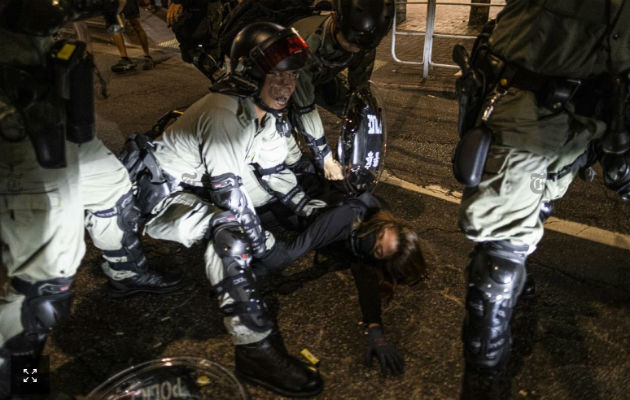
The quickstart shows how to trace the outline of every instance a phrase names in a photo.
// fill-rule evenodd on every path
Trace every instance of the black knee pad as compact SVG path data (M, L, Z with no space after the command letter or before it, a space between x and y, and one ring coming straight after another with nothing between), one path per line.
M269 315L268 309L258 291L255 279L250 268L251 254L248 237L234 217L230 219L228 213L222 213L212 219L212 237L214 249L222 260L224 271L224 279L213 287L218 296L227 293L235 301L221 308L227 316L238 316L241 322L250 329L257 332L263 332L273 328L273 322Z
M504 242L494 242L480 245L476 248L467 271L468 284L466 300L466 316L463 329L463 336L465 356L467 362L482 368L494 368L507 358L510 346L510 321L512 310L523 287L526 278L525 267L525 260L526 248L517 248Z
M74 277L59 278L33 283L29 283L18 278L13 278L11 283L14 289L26 297L21 310L21 320L24 332L6 343L6 347L14 351L30 351L35 348L35 353L39 353L47 334L62 320L69 316L72 296L70 289Z

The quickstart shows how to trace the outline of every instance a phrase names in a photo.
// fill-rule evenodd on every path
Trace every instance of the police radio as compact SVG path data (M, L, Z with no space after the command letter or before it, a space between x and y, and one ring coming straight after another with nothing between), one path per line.
M54 44L51 50L48 65L44 68L4 68L3 86L8 89L10 100L21 113L27 133L34 147L38 163L45 168L62 168L66 166L65 149L65 139L78 144L92 140L94 136L93 64L91 55L86 52L85 43L77 41L61 41Z

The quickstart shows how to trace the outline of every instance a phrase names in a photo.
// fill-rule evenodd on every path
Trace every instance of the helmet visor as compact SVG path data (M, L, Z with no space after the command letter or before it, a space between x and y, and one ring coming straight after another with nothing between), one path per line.
M273 70L279 71L294 70L303 68L306 64L310 55L310 50L307 43L292 29L287 29L280 32L278 36L270 38L252 50L251 57L265 75Z

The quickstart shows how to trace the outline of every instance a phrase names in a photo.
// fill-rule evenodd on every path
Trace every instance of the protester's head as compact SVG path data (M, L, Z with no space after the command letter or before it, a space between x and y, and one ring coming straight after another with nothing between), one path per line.
M239 32L233 42L230 54L231 69L232 73L257 85L258 91L257 95L267 107L277 110L282 110L293 93L299 70L305 66L310 56L310 51L307 44L294 29L267 22L259 22L248 25Z
M335 0L334 26L335 24L334 35L335 39L340 46L345 50L349 52L357 52L361 50L369 50L375 48L381 41L389 31L392 25L395 9L394 4L394 0Z
M391 284L402 283L410 285L418 282L426 274L426 263L421 250L417 234L413 232L407 223L393 216L391 212L382 210L375 213L365 220L359 223L357 227L357 237L368 243L364 250L370 258L374 260L383 281Z

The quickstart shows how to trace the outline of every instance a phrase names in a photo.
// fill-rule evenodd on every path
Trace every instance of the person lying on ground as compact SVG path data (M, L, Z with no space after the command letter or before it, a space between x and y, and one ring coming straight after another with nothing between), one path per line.
M296 237L292 240L284 242L277 240L276 245L270 252L253 263L256 274L279 273L296 260L312 250L334 247L344 250L334 254L348 255L345 261L353 274L358 292L363 322L367 330L366 364L370 365L374 355L378 358L383 374L399 375L404 372L404 359L396 349L385 339L381 313L381 299L383 292L391 299L395 285L401 283L412 285L418 282L425 276L427 265L420 248L418 237L403 220L397 218L389 211L383 210L379 201L372 195L366 192L357 197L347 199L338 205L330 208L320 214Z

